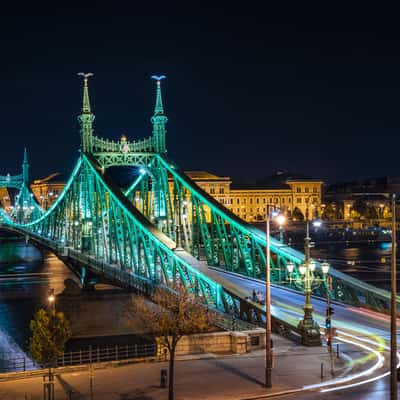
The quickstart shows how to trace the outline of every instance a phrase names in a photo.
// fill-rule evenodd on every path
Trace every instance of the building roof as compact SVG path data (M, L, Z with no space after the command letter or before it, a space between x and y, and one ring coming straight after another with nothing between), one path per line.
M64 178L62 174L58 172L51 174L45 178L39 179L34 180L33 183L34 185L41 184L54 184L58 183L61 184L65 184L65 180L62 178Z
M215 175L207 171L197 170L193 171L185 171L186 175L193 180L197 180L197 181L201 180L206 181L226 181L230 182L232 178L228 177L223 177Z

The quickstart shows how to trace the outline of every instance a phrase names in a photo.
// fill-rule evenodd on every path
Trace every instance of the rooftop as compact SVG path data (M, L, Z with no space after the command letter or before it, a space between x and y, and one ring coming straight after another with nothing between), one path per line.
M227 181L231 181L231 177L223 177L215 175L207 171L198 170L195 171L185 171L185 174L194 180L199 180L210 181L214 180L215 181L220 180Z

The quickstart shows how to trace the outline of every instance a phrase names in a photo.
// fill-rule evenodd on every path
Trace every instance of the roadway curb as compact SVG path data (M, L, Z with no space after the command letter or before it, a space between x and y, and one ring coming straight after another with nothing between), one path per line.
M297 389L291 389L283 391L261 395L258 395L250 397L246 397L239 399L242 400L259 400L270 398L278 397L287 395L299 392L303 392L310 391L310 389L304 389L301 388Z

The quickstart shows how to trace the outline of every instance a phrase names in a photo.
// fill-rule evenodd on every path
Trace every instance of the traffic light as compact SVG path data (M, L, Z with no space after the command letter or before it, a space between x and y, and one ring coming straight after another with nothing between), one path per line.
M326 320L325 327L327 331L331 329L331 320L330 318L326 318Z
M326 316L329 317L333 315L334 314L334 310L333 307L327 307L326 312Z
M328 336L327 338L326 336L326 341L327 347L331 347L332 345L332 340L330 336Z

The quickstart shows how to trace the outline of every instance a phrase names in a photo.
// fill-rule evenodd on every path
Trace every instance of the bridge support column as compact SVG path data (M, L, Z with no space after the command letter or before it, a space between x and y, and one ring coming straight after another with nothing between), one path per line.
M82 266L81 269L80 277L81 283L83 290L88 291L94 291L95 289L95 285L97 282L97 280L94 274L93 275L90 271L89 272L85 266Z

